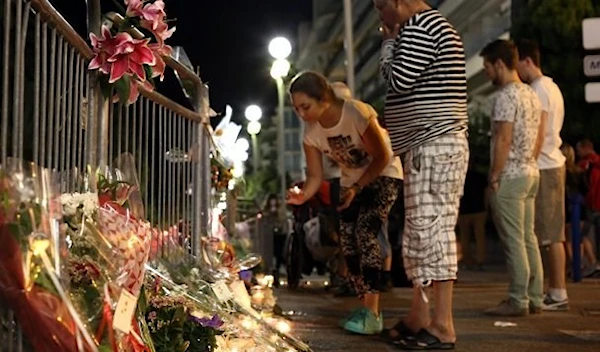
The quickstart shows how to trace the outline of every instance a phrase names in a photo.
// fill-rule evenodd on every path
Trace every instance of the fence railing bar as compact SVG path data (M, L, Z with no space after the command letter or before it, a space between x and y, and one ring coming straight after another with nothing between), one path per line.
M115 120L117 124L118 130L114 131L117 133L116 137L118 142L117 143L117 154L112 156L114 157L113 158L117 157L117 158L121 155L122 151L123 137L123 125L124 113L125 107L121 106L122 105L118 105L114 108L117 112L118 118L115 119Z
M158 131L159 133L159 153L158 160L160 161L159 168L159 199L158 205L159 211L159 229L164 230L164 225L165 210L166 206L164 201L165 197L165 190L164 184L166 183L165 172L165 144L166 146L165 137L165 123L166 119L164 115L165 106L159 106L159 125L160 127ZM162 255L165 256L166 252L165 246L163 245Z
M167 193L167 224L169 232L174 224L174 198L175 196L173 187L174 183L174 170L173 166L176 165L172 162L166 162L167 170ZM175 144L173 135L175 122L174 118L174 114L171 110L167 114L167 132L168 146L167 150L171 151L174 150ZM170 246L169 248L169 256L172 252Z
M39 143L41 138L40 133L40 77L41 37L41 18L39 14L35 14L35 18L34 61L34 100L33 113L34 121L33 160L36 164L40 164L39 151L40 147Z
M20 58L18 76L19 88L18 93L20 102L25 102L25 57L26 43L30 14L30 3L27 2L22 10L21 16L23 17L23 21L21 31L20 46L18 56ZM24 110L25 104L20 104L18 107L20 120L19 123L19 130L16 138L18 139L20 152L18 157L23 158L24 156L24 136L25 112Z
M0 147L1 159L0 161L3 165L6 161L8 150L8 112L9 114L8 105L9 83L10 50L11 28L11 8L12 0L4 0L4 16L3 20L4 26L3 30L4 34L3 61L4 65L3 70L2 95L2 121L1 142Z
M55 28L52 28L51 32L50 47L50 77L48 83L49 88L48 93L48 127L46 151L47 153L47 167L52 169L52 151L54 131L55 126L54 119L55 90L56 68L56 56L51 53L56 53L56 49L57 33Z
M45 22L42 24L41 55L41 72L44 72L41 79L41 89L39 92L41 99L40 114L42 118L41 125L40 144L41 148L39 152L41 165L46 165L46 137L47 139L46 129L48 121L47 116L48 76L48 26Z
M149 146L150 125L151 121L150 105L149 100L143 98L143 102L145 107L143 116L146 116L146 121L144 125L145 138L144 141L145 162L144 163L145 167L144 176L144 206L146 210L147 214L147 219L149 219L152 212L152 208L149 208L150 188L150 180L149 178L152 171L150 167L149 157L150 153ZM140 163L141 165L141 158Z
M156 211L158 202L157 201L158 196L156 192L155 186L156 164L156 142L158 119L159 112L157 110L157 104L153 102L151 105L152 109L151 118L152 125L151 134L152 143L151 152L152 158L151 164L151 168L153 171L150 175L150 183L152 186L152 195L150 205L151 211L152 209L150 220L153 225L158 225L158 219L156 218L159 214Z
M70 193L72 190L71 182L71 177L76 175L72 174L74 165L71 161L71 151L76 144L73 143L72 134L73 131L72 126L74 102L77 98L78 92L75 88L76 87L75 80L75 72L76 68L74 66L77 58L73 48L69 48L68 83L68 94L66 120L66 144L67 144L65 156L65 169L68 170L66 184Z
M79 55L75 55L74 92L72 123L73 141L73 145L80 146L84 144L79 138L79 132L81 129L79 122L82 108L81 103L81 88L80 84L81 72L81 66L82 62ZM86 172L79 163L78 154L81 148L75 148L72 152L71 164L78 171L77 176L82 175ZM77 184L77 179L74 179L71 187L74 188ZM83 191L82 189L77 191Z
M185 163L185 158L182 156L180 156L180 162L176 163L177 175L176 179L177 181L176 190L178 198L177 201L177 215L178 213L177 222L177 226L182 230L182 234L185 227L185 223L187 216L184 211L184 208L182 203L184 199L183 197L185 193L184 193L182 185L184 180L182 180L183 175L184 175L183 171ZM181 152L185 152L186 146L185 141L183 137L183 126L184 120L181 116L177 119L178 127L178 147Z
M84 118L85 133L83 138L85 139L83 159L83 165L90 165L91 162L90 157L90 153L89 148L95 147L90 143L94 141L93 136L92 138L93 133L88 132L94 125L92 121L93 117L95 116L93 112L94 111L93 107L94 99L92 99L93 90L92 83L92 75L87 72L84 73L84 77L86 97L86 106Z
M58 155L60 156L58 169L62 171L66 170L66 162L65 158L66 154L66 122L68 113L67 108L67 98L72 87L68 86L68 62L69 50L68 43L63 41L62 74L61 80L62 84L60 99L61 105L61 112L59 116L60 140L60 144L56 144L55 147L61 146L61 150L57 150Z
M12 116L13 126L11 139L12 141L12 150L13 156L20 157L20 149L23 146L19 144L19 126L22 122L20 114L20 100L21 96L20 92L21 60L25 53L21 53L21 46L22 12L22 1L16 1L15 18L16 19L14 33L15 31L14 44L14 53L13 58L15 67L13 73L13 99Z
M193 129L191 121L185 120L184 122L186 126L185 133L187 141L185 145L187 157L187 161L185 164L184 173L184 192L185 198L184 198L186 210L186 223L185 228L187 232L188 247L188 252L192 251L191 250L191 242L192 220L193 215L191 205L191 196L189 190L190 190L191 180L190 174L191 166L193 162L191 156L191 152L193 141L191 137L191 133Z
M59 168L59 148L55 147L59 145L59 143L61 124L61 118L62 110L61 112L62 102L61 100L62 94L61 90L65 88L63 82L63 51L64 46L62 37L58 36L58 41L57 68L56 80L56 87L54 99L55 104L54 129L54 142L52 146L54 153L53 160L53 164L52 168Z
M124 153L128 153L131 152L130 145L130 137L131 139L130 130L130 122L132 118L132 114L134 119L135 118L136 110L136 105L134 104L131 106L125 107L126 118L125 119L125 134L124 136L125 140L125 144Z
M111 169L113 166L113 160L115 156L114 146L115 144L115 124L117 120L117 114L118 108L113 104L109 104L109 115L113 118L109 125L108 144L108 157L107 164Z
M78 60L79 76L79 89L78 87L79 96L77 128L78 132L78 141L83 148L78 148L77 153L77 162L83 174L86 170L85 155L85 147L87 144L84 138L85 123L88 112L87 97L85 87L87 73L85 59L80 56ZM107 141L110 145L113 143Z
M178 213L177 204L177 187L176 171L178 163L170 162L171 178L169 183L171 192L171 215L170 226L177 226L177 211ZM175 113L171 112L170 124L171 128L171 150L175 150L178 146L176 134L177 128L177 123L178 117Z

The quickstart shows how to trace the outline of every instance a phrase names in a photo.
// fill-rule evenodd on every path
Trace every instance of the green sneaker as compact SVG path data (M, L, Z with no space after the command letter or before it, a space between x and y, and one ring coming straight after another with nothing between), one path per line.
M383 329L383 318L380 312L379 317L375 317L373 312L366 308L362 308L359 313L355 315L349 320L348 320L344 326L345 330L358 334L367 335L373 335L381 333Z
M353 320L356 315L361 314L365 314L362 312L365 308L363 307L353 309L348 316L340 321L339 326L342 328L344 328L347 322Z

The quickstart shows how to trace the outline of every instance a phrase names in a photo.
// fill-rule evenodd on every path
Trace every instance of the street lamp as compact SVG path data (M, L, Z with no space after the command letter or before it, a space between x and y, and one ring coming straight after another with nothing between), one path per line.
M246 108L245 112L245 116L248 121L257 121L261 119L262 117L262 110L259 106L255 105L250 105Z
M283 80L288 74L291 66L287 59L292 51L292 47L290 41L283 37L277 37L272 40L269 45L269 52L275 60L273 64L270 72L277 85L278 95L278 142L278 168L281 173L281 199L285 199L286 195L286 176L284 160L284 109L285 89Z
M257 134L261 132L261 125L259 121L262 116L262 111L260 107L256 105L251 105L246 108L245 113L245 117L249 122L247 128L247 130L251 137L252 143L253 164L254 172L257 172L259 168L260 158L260 152L258 146L257 138Z

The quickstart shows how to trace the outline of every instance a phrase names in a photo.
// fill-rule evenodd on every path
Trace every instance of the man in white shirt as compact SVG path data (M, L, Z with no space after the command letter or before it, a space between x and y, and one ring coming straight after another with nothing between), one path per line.
M562 143L560 135L563 124L565 111L563 97L559 88L550 77L545 76L540 68L540 53L537 43L527 40L523 40L517 44L519 55L519 61L517 65L519 76L532 87L541 101L543 112L542 117L543 131L542 148L537 161L540 172L540 186L536 197L535 212L535 230L539 244L548 254L548 266L546 270L549 274L549 289L544 298L542 310L564 311L569 309L566 285L566 257L564 245L565 239L565 158L559 149Z

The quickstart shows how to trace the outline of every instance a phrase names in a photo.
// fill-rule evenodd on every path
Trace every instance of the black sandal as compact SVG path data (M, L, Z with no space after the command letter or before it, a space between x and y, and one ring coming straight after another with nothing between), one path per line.
M435 336L425 329L421 329L412 339L404 339L398 343L398 348L405 350L455 350L455 342L442 342Z
M414 339L416 334L410 330L402 320L401 320L391 328L387 329L383 329L380 335L382 339L386 342L390 343L397 344L402 340ZM396 332L393 335L396 335L392 337L392 332Z

